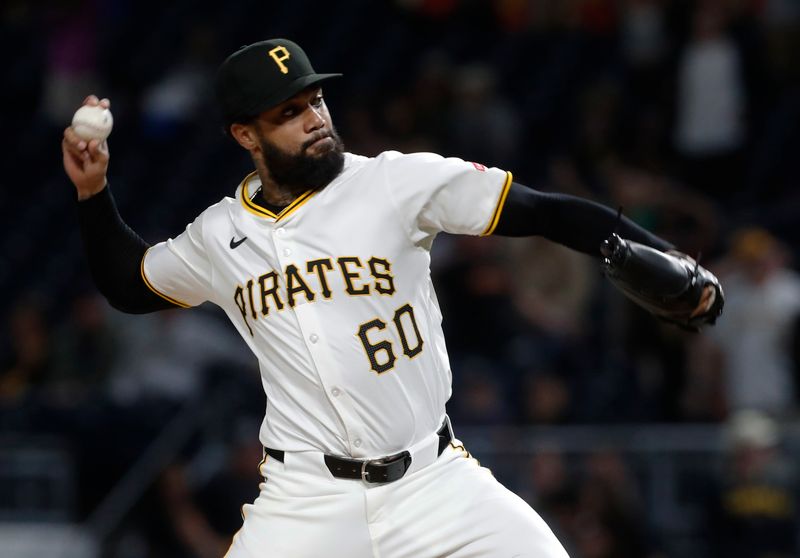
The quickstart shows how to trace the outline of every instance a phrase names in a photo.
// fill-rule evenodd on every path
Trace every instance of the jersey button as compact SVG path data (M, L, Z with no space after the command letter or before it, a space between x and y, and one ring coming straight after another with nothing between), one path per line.
M316 334L311 334L309 337L310 342L313 343L317 343L317 342L319 339L318 335Z
M281 228L279 228L275 231L278 236L281 237L285 236L286 232L285 229Z
M353 441L353 445L356 447L360 447L362 442L361 441L360 439L356 439Z
M290 256L292 252L289 248L285 248L283 251L284 256Z
M334 387L331 391L331 393L334 397L338 397L339 396L341 392L339 388Z

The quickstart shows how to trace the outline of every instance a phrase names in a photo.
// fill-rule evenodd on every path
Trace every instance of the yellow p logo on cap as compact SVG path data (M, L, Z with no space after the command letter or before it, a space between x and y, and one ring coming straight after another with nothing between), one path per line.
M282 63L290 58L290 54L288 50L283 46L279 45L272 49L268 53L273 59L280 69L283 74L287 74L289 71L287 67Z

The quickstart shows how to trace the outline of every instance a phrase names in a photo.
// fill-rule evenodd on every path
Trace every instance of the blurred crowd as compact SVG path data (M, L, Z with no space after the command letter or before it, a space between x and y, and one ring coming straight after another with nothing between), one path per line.
M221 556L238 524L238 507L257 493L258 424L264 403L255 362L222 316L210 308L132 317L111 310L93 288L81 254L70 187L60 166L59 134L88 92L110 97L117 125L111 137L111 183L125 219L150 242L176 235L201 209L232 192L250 167L246 156L221 135L211 87L216 65L239 45L271 36L287 36L305 47L319 71L344 71L345 77L325 90L332 117L350 151L371 156L387 149L437 152L511 170L518 182L540 189L588 197L616 208L698 259L719 276L726 293L726 309L717 326L698 336L662 324L635 307L604 281L596 261L538 238L514 239L441 236L434 247L434 273L454 375L454 393L448 408L456 426L696 423L727 425L722 462L696 475L696 495L704 511L691 555L764 558L798 556L797 486L790 462L799 455L783 447L779 428L797 419L800 387L800 228L800 3L794 0L418 0L271 3L242 1L223 7L127 0L11 0L0 6L0 40L5 82L0 98L8 138L0 164L6 184L0 192L0 286L4 291L0 345L0 440L66 439L78 468L79 500L75 519L85 519L177 411L199 403L221 385L235 384L248 394L207 437L186 441L118 531L112 556ZM552 523L576 558L680 556L648 517L647 485L628 455L602 449L576 458L556 448L537 454L507 481Z

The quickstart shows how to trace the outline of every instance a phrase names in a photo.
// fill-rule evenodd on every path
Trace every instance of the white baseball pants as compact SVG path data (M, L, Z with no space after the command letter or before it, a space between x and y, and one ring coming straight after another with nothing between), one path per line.
M339 558L479 558L567 558L567 553L540 516L521 499L503 486L455 441L437 459L435 454L438 437L433 435L422 452L411 449L414 460L403 478L387 484L370 484L359 480L335 479L324 464L323 454L315 452L285 453L283 464L269 456L260 470L266 478L254 503L243 507L244 522L224 558Z

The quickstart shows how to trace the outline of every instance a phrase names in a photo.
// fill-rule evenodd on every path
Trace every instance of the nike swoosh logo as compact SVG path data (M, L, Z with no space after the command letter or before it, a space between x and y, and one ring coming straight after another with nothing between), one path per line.
M246 240L247 240L247 237L244 237L239 240L235 240L235 237L232 237L229 245L231 249L235 249L239 246Z

